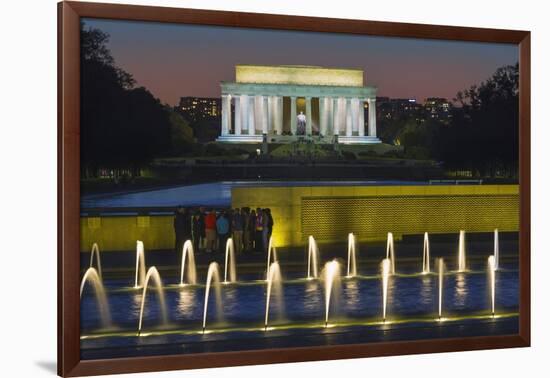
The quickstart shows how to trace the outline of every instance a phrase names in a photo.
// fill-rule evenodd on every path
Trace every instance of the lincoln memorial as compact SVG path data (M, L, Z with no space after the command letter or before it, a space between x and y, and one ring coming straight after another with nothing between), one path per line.
M314 66L280 66L236 65L236 82L221 82L222 104L222 116L221 135L217 140L221 142L246 143L261 143L265 137L268 143L288 143L299 140L312 140L319 143L365 144L380 143L376 135L376 87L364 85L364 71L359 69L329 68ZM366 109L368 121L364 122Z

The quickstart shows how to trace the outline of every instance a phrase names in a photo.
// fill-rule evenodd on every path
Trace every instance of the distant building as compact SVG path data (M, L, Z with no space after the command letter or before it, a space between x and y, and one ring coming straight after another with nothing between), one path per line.
M390 120L394 119L409 118L413 117L417 119L421 118L422 106L417 103L416 99L401 98L377 97L377 110L380 118Z
M451 111L452 105L447 99L443 98L438 98L435 97L431 98L427 98L424 104L424 106L426 113L426 119L431 119L438 120L444 122L449 122L452 117Z
M441 121L445 123L449 122L451 118L452 103L444 98L427 98L423 105L417 102L416 99L400 98L377 97L377 109L380 119L393 120L406 118L409 119L414 119L419 122L423 122L430 119Z
M221 114L221 98L186 97L181 97L179 104L177 107L178 112L184 116L189 121L193 123L202 120L212 118L219 118Z

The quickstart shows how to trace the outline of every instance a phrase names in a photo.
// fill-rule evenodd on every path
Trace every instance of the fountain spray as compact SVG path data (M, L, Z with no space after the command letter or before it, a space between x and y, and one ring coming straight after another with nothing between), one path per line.
M189 284L196 284L196 268L194 254L194 248L191 240L186 240L183 246L182 253L181 267L180 276L180 286L184 285L183 278L184 280L184 275L186 263L186 259L188 263L187 274L187 280Z
M393 234L392 232L388 232L387 237L386 257L390 262L390 272L391 274L395 274L395 258L394 241Z
M458 272L462 272L466 271L466 263L465 236L465 232L464 230L460 230L459 239L458 261Z
M273 239L274 238L270 237L268 247L267 261L266 268L266 280L268 279L269 273L269 268L272 262L277 262L278 260L277 253L276 249L274 245Z
M314 238L310 235L308 239L308 263L307 278L309 279L318 277L318 247L316 242Z
M495 256L491 255L488 259L488 266L490 283L491 305L491 309L492 315L494 318L495 314L495 292L496 276L495 278L496 272L496 261Z
M161 310L162 320L163 324L166 324L168 320L167 310L164 291L162 281L159 273L156 267L152 266L147 272L144 283L143 287L143 291L141 301L139 320L138 329L138 336L140 335L141 331L146 298L150 280L153 280L158 292L159 304Z
M437 262L438 268L438 312L439 320L441 320L442 316L443 293L444 275L444 260L443 258L439 258Z
M498 270L499 268L499 231L500 230L496 229L494 231L494 248L495 266L495 270Z
M234 243L232 238L228 238L227 243L226 241L225 255L224 278L224 283L232 282L236 282L236 267L235 262ZM228 267L229 269L229 282L228 279Z
M134 288L140 288L144 284L146 273L144 246L143 242L138 240L136 243L136 258L135 279L135 283Z
M426 274L430 273L430 250L428 233L426 231L424 234L423 255L423 265L422 274Z
M274 261L270 266L268 270L267 283L266 304L265 311L264 330L267 331L269 319L270 302L273 291L277 291L277 296L279 299L279 311L282 311L282 280L279 263Z
M91 283L94 289L94 292L101 319L101 323L104 328L111 327L111 316L110 312L109 305L106 293L101 277L96 269L91 266L85 273L82 279L80 287L80 298L82 298L83 291L85 286L87 282Z
M203 315L203 325L202 323L203 333L204 333L206 328L206 324L208 309L208 302L210 290L213 281L216 289L216 301L218 306L217 310L221 312L221 297L219 272L219 268L218 263L212 262L209 266L207 276L206 286L205 293Z
M388 292L388 288L389 278L391 270L391 263L390 259L387 258L382 261L381 267L382 271L382 279L383 301L383 320L385 323L386 319L387 305Z
M100 278L102 278L102 272L100 256L100 251L97 243L93 243L91 251L90 260L90 268L93 267L94 256L96 257L97 271Z
M340 277L340 265L337 260L333 260L326 263L323 270L323 274L325 289L325 328L328 327L328 322L330 306L331 299L334 290L334 286L339 283Z
M353 233L349 233L348 236L348 247L347 270L347 277L354 277L357 275L356 260L356 243L355 236Z

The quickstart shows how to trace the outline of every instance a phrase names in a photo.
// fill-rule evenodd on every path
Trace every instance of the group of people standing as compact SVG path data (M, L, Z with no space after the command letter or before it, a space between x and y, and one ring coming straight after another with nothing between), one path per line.
M181 253L185 240L192 240L195 253L206 252L204 253L224 252L228 237L232 237L236 253L267 252L268 244L273 231L274 221L269 208L263 208L252 209L248 208L223 210L217 211L213 208L206 210L203 206L196 209L191 209L179 206L176 210L173 223L176 238L175 247L177 253Z

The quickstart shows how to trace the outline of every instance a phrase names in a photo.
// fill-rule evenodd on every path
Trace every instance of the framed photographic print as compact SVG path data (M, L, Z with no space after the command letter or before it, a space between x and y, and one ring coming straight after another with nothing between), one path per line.
M72 376L529 346L530 331L530 33L519 31L90 3L62 2L59 6L59 278L58 374Z

